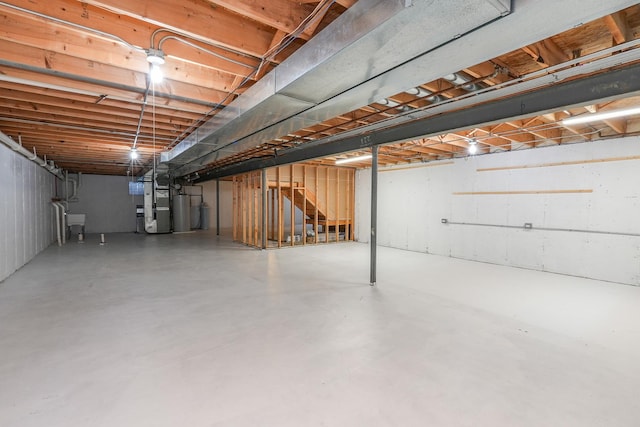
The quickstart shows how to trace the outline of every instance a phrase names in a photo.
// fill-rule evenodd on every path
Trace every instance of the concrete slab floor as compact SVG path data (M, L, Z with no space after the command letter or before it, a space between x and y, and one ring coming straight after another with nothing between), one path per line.
M368 245L352 243L268 251L253 250L206 233L174 235L107 235L107 245L99 246L97 236L88 236L84 245L72 241L61 249L53 245L0 285L0 427L241 426L637 426L640 415L636 397L640 383L640 288L382 248L379 252L378 287L368 287Z

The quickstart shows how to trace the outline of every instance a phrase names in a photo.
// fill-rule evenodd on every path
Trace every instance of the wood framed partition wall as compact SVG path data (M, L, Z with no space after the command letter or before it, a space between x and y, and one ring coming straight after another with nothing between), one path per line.
M305 165L288 165L266 169L266 188L262 182L262 171L257 171L233 177L233 239L254 247L276 247L347 241L352 241L354 236L355 200L355 169L327 166ZM262 239L264 226L267 239ZM266 202L263 206L262 200L266 195Z

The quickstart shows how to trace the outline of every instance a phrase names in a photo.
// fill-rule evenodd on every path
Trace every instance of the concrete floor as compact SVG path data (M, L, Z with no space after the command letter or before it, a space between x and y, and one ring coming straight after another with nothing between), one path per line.
M0 285L0 427L288 426L639 426L640 414L637 396L640 384L640 288L380 248L377 288L368 287L368 246L356 243L266 251L251 250L204 232L169 236L107 235L107 245L99 246L96 236L89 236L84 244L72 242L61 248L52 246Z

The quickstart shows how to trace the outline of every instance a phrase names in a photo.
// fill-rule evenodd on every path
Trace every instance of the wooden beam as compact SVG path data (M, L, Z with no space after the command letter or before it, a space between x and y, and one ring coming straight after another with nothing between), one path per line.
M627 120L622 118L618 119L611 119L603 120L605 124L606 124L619 134L625 134L627 130Z
M540 66L545 67L556 65L568 61L572 59L571 56L566 53L551 39L547 39L522 48L522 50L531 56Z
M620 11L613 14L604 17L604 21L607 27L611 33L613 37L615 44L621 44L632 39L633 38L633 34L628 24L626 15L624 11Z
M61 73L68 80L86 82L88 78L105 86L114 85L129 87L144 92L146 85L147 73L142 71L124 70L106 63L101 63L24 45L21 45L4 40L0 40L0 50L2 54L2 59L18 65L23 65L49 73ZM226 92L208 87L194 85L176 80L165 79L161 84L156 84L156 92L179 93L181 97L210 102L220 102L227 96ZM37 79L42 79L41 75L37 75Z
M116 14L123 15L162 28L170 29L196 39L202 39L257 57L261 57L269 46L274 31L268 27L226 10L197 0L184 0L177 2L170 0L140 0L133 2L129 0L85 0L86 3Z
M209 3L223 7L236 13L245 16L286 33L292 33L305 18L310 10L299 3L286 0L269 0L266 6L264 1L248 0L207 0Z
M94 29L119 38L134 46L146 49L150 47L150 40L153 32L158 27L143 21L134 19L129 16L113 13L86 3L73 0L58 0L54 2L47 0L12 0L12 4L31 11L76 24L90 27ZM247 66L240 65L220 58L174 40L167 40L165 53L169 56L193 63L200 63L217 70L238 75L246 75L250 69L246 67L257 67L258 60L191 39L190 41L211 51L236 62L247 64ZM35 26L70 30L69 27L45 21L33 15L7 9L11 14L35 21ZM114 48L122 43L114 42L115 39L104 38L113 44ZM95 38L95 33L87 32L86 37ZM148 3L140 0L137 4Z

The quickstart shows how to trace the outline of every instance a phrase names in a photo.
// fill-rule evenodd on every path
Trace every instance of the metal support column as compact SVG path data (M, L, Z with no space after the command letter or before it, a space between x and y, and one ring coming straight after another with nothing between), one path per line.
M372 154L371 181L371 225L370 248L370 285L375 286L376 282L377 236L377 190L378 168L378 146L376 145L371 148Z
M262 249L267 249L267 236L268 220L267 203L268 191L267 172L266 168L263 168L261 178L262 210L261 232L262 242Z
M220 236L220 196L219 198L220 190L220 180L216 178L216 234Z

